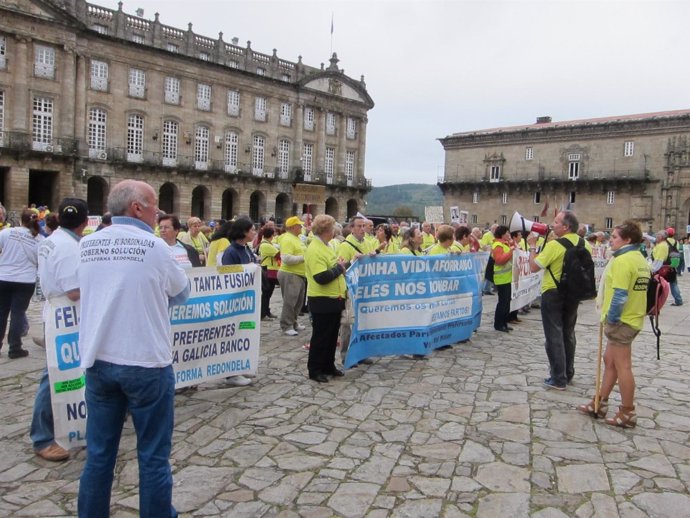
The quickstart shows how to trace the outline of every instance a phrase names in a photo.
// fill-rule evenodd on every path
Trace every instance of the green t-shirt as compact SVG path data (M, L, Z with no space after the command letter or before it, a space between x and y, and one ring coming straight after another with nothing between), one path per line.
M548 266L556 279L560 282L563 266L563 261L566 249L555 239L545 244L543 249L536 258L535 261L544 271L541 294L551 289L556 289L557 287L551 274L547 270ZM574 233L569 233L561 237L568 239L573 245L577 244L580 237ZM591 253L591 248L586 243L586 247Z

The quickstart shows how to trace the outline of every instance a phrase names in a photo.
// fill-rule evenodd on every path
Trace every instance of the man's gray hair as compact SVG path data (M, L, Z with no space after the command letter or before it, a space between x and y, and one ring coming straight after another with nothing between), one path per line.
M563 217L563 224L568 227L571 232L576 232L579 228L579 222L574 212L567 210L562 211Z
M146 194L143 188L144 183L132 180L125 180L115 185L109 194L107 202L108 210L113 216L121 216L125 215L129 207L132 202L137 202L145 206L148 206L145 200Z

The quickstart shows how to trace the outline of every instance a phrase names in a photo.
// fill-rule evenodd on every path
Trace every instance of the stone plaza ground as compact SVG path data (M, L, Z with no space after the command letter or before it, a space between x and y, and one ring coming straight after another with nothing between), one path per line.
M260 367L252 386L238 388L215 382L177 396L173 453L174 503L182 517L468 517L690 517L690 340L690 274L679 280L687 305L663 309L661 361L656 360L655 340L648 325L633 345L638 427L631 430L616 429L576 412L575 405L586 402L593 393L599 327L592 302L582 304L577 328L578 344L575 381L563 392L544 390L541 382L548 375L539 310L532 310L510 335L493 331L491 323L496 297L484 296L483 324L470 342L433 353L424 361L390 356L346 372L346 376L324 385L308 381L306 373L308 330L293 338L283 336L276 322L263 322ZM51 463L34 456L28 434L35 392L46 354L28 338L29 358L8 361L6 345L0 357L0 516L75 517L78 482L86 452L78 450L66 463ZM130 420L125 426L113 489L112 516L121 518L138 516L138 475L134 434ZM41 332L39 306L31 305L31 337ZM277 291L272 309L277 313L280 303ZM614 391L610 414L619 402Z

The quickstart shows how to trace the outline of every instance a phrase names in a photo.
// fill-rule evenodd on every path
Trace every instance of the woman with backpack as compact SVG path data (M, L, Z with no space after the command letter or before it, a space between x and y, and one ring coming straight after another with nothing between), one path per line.
M635 382L632 371L631 344L642 328L647 311L647 286L650 280L651 273L646 260L640 252L640 247L643 237L639 224L631 220L627 220L614 229L609 242L613 256L602 279L604 296L601 314L601 320L607 341L604 357L605 366L597 410L595 406L595 399L578 407L580 412L596 417L604 418L607 414L609 395L618 382L621 397L621 404L618 411L613 417L606 419L607 424L624 428L635 427L637 420L634 403Z

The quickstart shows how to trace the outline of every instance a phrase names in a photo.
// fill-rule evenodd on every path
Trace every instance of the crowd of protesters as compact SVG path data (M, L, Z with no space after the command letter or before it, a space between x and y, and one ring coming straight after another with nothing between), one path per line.
M456 224L392 222L377 225L359 214L342 226L330 215L292 215L283 222L270 218L257 223L245 216L206 222L192 215L183 226L178 215L160 213L154 191L146 183L128 180L114 187L107 205L115 211L104 217L98 230L115 235L160 236L155 242L156 275L133 266L114 272L78 262L78 244L86 232L87 209L84 200L64 199L55 215L45 207L24 208L16 225L9 224L5 208L0 204L0 350L7 330L8 357L15 360L30 354L21 344L26 331L26 311L38 282L46 288L46 297L64 295L107 308L121 303L113 293L130 290L133 277L152 287L152 303L165 321L167 303L183 302L188 293L181 271L204 266L259 264L262 272L260 319L278 319L283 335L297 338L311 323L307 367L309 379L324 384L344 374L335 361L338 347L345 359L355 317L345 284L345 271L361 257L381 255L432 256L486 252L489 258L481 293L486 297L497 295L492 328L499 333L510 333L521 322L516 311L510 312L513 250L527 252L531 271L548 270L543 279L539 302L550 374L543 382L547 389L564 390L573 379L578 304L567 300L557 289L566 248L563 239L609 259L601 285L601 319L607 341L602 391L578 410L596 417L606 417L609 395L618 382L623 402L608 424L625 428L636 425L631 345L642 326L646 301L639 286L648 282L652 272L663 272L671 285L674 307L684 304L676 279L684 272L683 250L688 238L677 240L671 227L653 235L643 234L638 223L627 220L608 233L588 231L571 210L558 212L546 237L512 230L496 223L485 229ZM135 428L147 429L150 418L164 424L156 434L158 462L140 467L145 477L153 473L162 481L155 487L142 480L142 511L147 506L171 506L169 457L172 427L172 394L170 346L161 338L169 330L166 323L148 330L153 348L147 352L135 351L132 343L118 350L118 341L101 320L103 310L85 310L82 363L87 369L87 402L89 413L89 460L83 475L79 499L80 515L88 516L96 508L105 515L121 424L127 407L136 416ZM62 461L70 454L54 443L46 370L39 385L31 433L36 453L47 460ZM163 370L146 372L153 379L166 378L166 388L156 401L162 405L157 412L127 403L128 398L148 397L148 390L131 378L138 368ZM274 315L270 301L276 287L281 289L282 308ZM124 327L142 325L134 311L144 300L121 313L132 318ZM242 386L252 383L248 376L227 377L228 384ZM118 412L112 414L102 398L112 398ZM100 440L96 437L106 428L113 434ZM144 440L138 448L145 451L150 445ZM111 284L114 292L100 291ZM63 255L70 260L58 264Z

